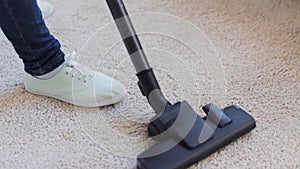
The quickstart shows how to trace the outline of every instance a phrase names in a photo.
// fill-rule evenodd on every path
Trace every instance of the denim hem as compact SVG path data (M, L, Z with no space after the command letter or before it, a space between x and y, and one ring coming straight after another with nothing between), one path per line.
M33 76L40 76L50 72L58 67L65 62L64 55L65 54L61 51L59 51L58 54L53 57L44 65L39 65L40 67L36 69L33 70L31 69L25 64L25 71Z

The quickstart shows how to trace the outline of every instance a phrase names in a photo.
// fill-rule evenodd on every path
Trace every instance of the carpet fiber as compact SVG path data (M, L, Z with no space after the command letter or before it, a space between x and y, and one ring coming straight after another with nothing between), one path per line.
M193 166L190 168L258 168L293 169L300 168L300 14L300 0L262 0L258 1L236 0L163 0L125 0L130 15L134 13L133 20L150 61L154 68L163 90L171 101L186 100L202 115L200 108L206 103L215 102L221 107L236 104L242 107L253 115L257 121L257 128L247 135ZM54 7L54 14L45 20L51 32L59 39L65 52L78 51L78 61L114 77L127 85L128 97L122 102L112 106L91 109L81 108L46 97L34 95L25 91L22 78L23 66L12 46L1 32L0 35L0 168L130 168L135 168L135 155L151 145L152 141L147 138L146 123L154 115L146 100L140 93L136 83L135 72L117 33L112 18L104 1L88 0L71 1L49 0ZM168 30L177 34L173 37L162 34ZM190 45L200 45L200 50L195 49ZM157 23L162 23L159 28Z

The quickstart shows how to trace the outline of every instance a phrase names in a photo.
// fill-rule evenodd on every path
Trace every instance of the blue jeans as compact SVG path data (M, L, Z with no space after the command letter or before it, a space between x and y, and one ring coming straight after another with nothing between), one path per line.
M61 46L58 40L53 37L46 26L36 0L0 0L0 26L2 30L8 39L13 45L15 50L21 59L23 60L25 71L33 76L37 76L45 74L55 69L64 62L64 53L60 49Z

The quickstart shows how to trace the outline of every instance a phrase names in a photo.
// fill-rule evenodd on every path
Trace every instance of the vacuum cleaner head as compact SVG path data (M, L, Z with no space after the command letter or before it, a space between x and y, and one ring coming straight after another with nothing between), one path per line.
M139 155L137 162L138 168L143 169L179 169L186 168L195 163L207 157L250 131L256 127L255 119L238 106L231 106L224 109L224 112L216 107L217 106L211 104L203 107L203 110L206 112L207 116L203 118L196 114L186 102L178 103L170 107L162 114L149 124L149 134L153 136L161 132L168 132L166 128L162 127L171 125L170 130L172 134L165 138L159 139L158 142L146 151ZM154 152L165 149L168 150L159 154ZM189 117L181 118L180 113ZM186 133L185 134L187 128L192 128ZM175 145L169 149L168 145ZM177 114L177 120L174 121L174 119ZM181 138L181 142L178 142L179 138ZM192 120L195 118L196 116L196 120Z

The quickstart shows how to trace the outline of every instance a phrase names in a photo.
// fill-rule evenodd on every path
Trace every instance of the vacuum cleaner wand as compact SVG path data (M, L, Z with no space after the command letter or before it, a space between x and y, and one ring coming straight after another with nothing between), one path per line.
M149 103L157 115L151 121L148 126L148 134L159 142L154 145L137 157L137 166L141 169L176 169L185 168L215 152L245 134L249 132L257 126L253 117L239 107L235 106L226 107L222 112L217 106L210 104L203 107L203 111L208 115L205 117L200 117L186 101L179 102L172 105L163 95L153 71L147 59L140 42L122 0L106 0L133 64L136 70L138 79L138 85L143 95L146 96Z
M156 113L158 114L165 110L168 105L171 105L167 100L162 93L156 78L152 69L147 59L141 44L133 26L129 16L123 3L122 0L107 0L107 3L110 9L117 26L122 38L128 52L136 70L138 79L139 79L138 84L143 95L147 97L149 103Z

